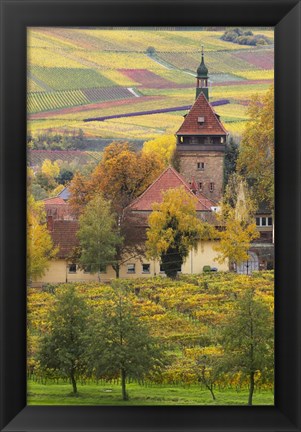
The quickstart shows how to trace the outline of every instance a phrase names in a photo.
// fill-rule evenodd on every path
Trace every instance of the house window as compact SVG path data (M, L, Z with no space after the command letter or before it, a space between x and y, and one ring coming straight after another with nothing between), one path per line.
M146 263L147 264L143 263L142 266L142 273L150 273L150 264Z
M71 273L75 274L77 270L77 268L76 264L69 264L68 267L68 272Z
M272 217L256 217L256 225L262 227L268 226L272 226L273 224Z
M204 170L204 164L205 166L204 162L197 162L197 169L200 170Z
M210 192L213 192L214 190L214 183L212 182L210 182L210 187L209 188Z
M201 182L199 182L199 190L202 191L203 187L203 183Z
M84 265L83 271L84 269L84 273L91 273L91 266L89 265L85 266Z
M127 273L130 274L134 274L135 272L135 264L128 264L127 267Z

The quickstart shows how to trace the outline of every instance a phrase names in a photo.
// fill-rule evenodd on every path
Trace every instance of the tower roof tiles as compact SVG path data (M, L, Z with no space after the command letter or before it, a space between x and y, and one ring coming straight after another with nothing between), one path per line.
M219 116L215 112L211 106L203 93L201 92L189 112L185 117L184 121L181 126L177 132L177 135L216 135L223 136L227 135L227 132L219 119ZM199 120L203 117L202 121Z

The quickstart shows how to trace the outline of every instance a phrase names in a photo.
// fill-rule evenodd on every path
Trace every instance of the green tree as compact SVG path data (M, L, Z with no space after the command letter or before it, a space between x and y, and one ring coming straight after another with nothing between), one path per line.
M224 350L224 354L223 367L225 371L236 374L240 372L243 378L247 378L249 382L249 388L248 405L252 405L253 396L255 387L256 374L259 375L259 380L272 379L274 366L274 348L273 315L268 306L264 304L261 300L255 297L255 293L253 289L248 289L244 293L238 300L233 311L224 327L222 338L222 343Z
M190 250L197 245L200 240L210 239L212 232L212 227L208 224L203 222L197 218L196 209L196 197L181 188L167 190L164 194L162 203L153 205L153 211L148 220L147 240L146 245L147 257L154 259L161 258L162 270L166 272L167 276L175 278Z
M228 141L227 141L226 145L224 163L224 187L226 187L228 183L229 179L229 177L236 171L237 157L238 159L239 150L239 146L237 142L232 135Z
M93 273L97 273L100 280L100 270L107 265L114 262L117 245L121 243L122 239L120 236L115 217L112 215L110 203L107 201L99 194L88 203L83 213L80 217L79 222L80 227L77 235L79 239L81 252L79 262L81 266L87 268Z
M61 377L68 377L72 384L73 394L77 395L77 381L78 377L84 374L87 366L86 361L87 340L85 336L89 314L89 310L83 298L79 297L72 286L66 286L56 294L56 303L48 318L49 330L41 340L38 354L38 358L42 368L45 372L50 369L54 371Z
M123 401L129 398L126 388L126 383L128 378L142 380L149 372L159 370L162 364L163 353L155 339L151 336L147 325L136 316L129 298L124 292L117 288L115 292L111 294L100 312L100 317L98 312L91 329L90 350L89 362L93 366L93 370L96 376L105 378L118 376L121 378L122 396Z

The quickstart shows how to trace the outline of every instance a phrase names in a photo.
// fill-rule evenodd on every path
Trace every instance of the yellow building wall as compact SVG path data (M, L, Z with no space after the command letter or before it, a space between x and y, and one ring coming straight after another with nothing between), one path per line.
M219 271L228 271L228 263L218 264L214 259L217 255L213 248L213 247L216 242L210 241L199 243L197 250L191 251L182 267L182 274L199 274L203 272L203 267L208 265L212 267L216 267ZM86 273L82 270L77 269L76 273L69 273L68 268L68 261L62 260L51 260L49 268L45 273L45 275L35 282L35 285L39 285L47 283L58 283L98 281L98 275L96 274ZM144 258L141 260L136 257L134 258L129 257L121 267L120 270L120 278L126 278L130 279L135 278L147 277L159 275L164 275L164 273L160 272L160 263L158 260L154 261ZM106 272L100 274L100 280L105 282L115 279L115 272L111 266L107 266ZM150 273L143 273L142 263L146 263L150 264ZM128 273L128 264L135 264L135 273Z

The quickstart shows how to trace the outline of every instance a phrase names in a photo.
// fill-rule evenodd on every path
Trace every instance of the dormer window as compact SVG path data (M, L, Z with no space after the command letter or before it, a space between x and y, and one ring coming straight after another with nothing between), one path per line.
M205 121L205 117L198 117L198 123L202 125L202 123L203 125Z
M204 166L205 166L204 162L197 162L197 170L204 170Z

